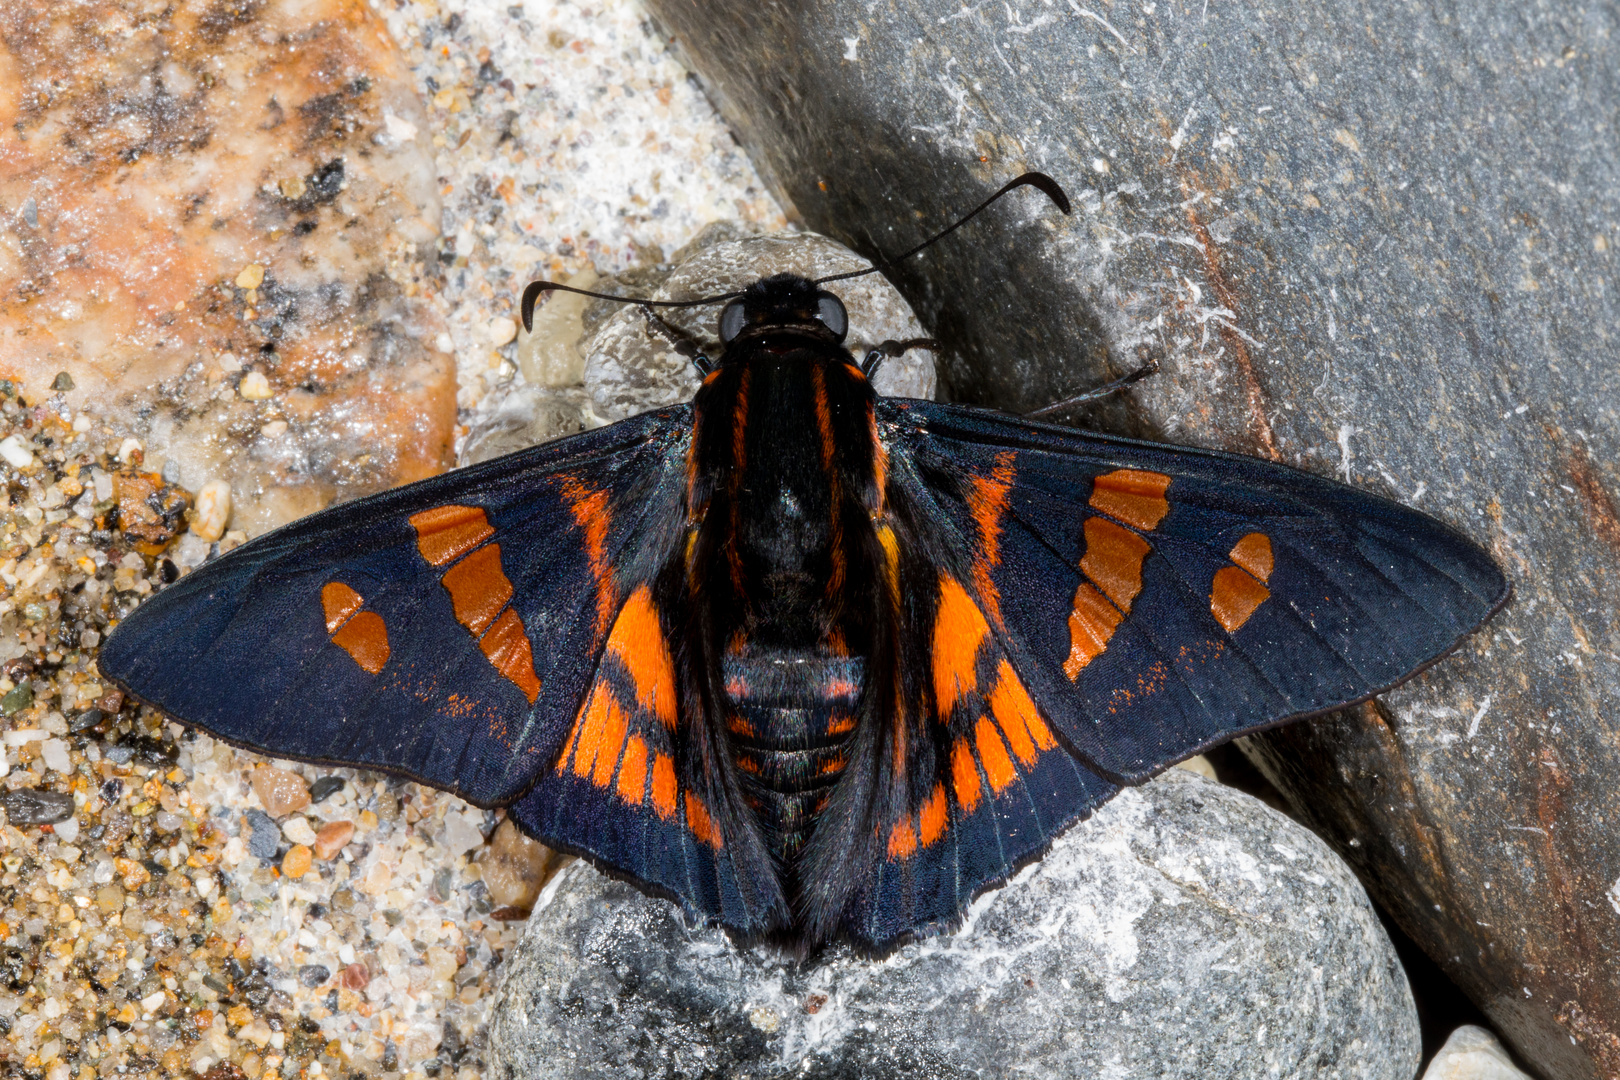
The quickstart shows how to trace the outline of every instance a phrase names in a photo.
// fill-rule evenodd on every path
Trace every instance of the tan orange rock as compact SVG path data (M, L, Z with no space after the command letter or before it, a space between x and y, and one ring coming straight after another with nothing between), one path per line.
M522 834L509 819L499 825L479 860L482 877L491 900L496 906L527 910L532 908L546 882L568 860L552 849Z
M303 777L296 773L270 766L262 766L254 770L251 780L252 787L259 797L266 813L273 817L280 817L308 806L310 802L308 786Z
M283 858L281 869L284 876L295 879L300 878L310 871L313 864L312 853L308 846L301 844L294 844L287 852Z
M335 858L344 846L348 844L355 832L355 824L346 820L328 822L317 832L314 848L314 855L323 861Z
M136 0L72 0L62 4L0 6L0 327L0 377L17 382L30 402L53 397L142 436L148 468L176 460L187 488L218 477L233 488L238 527L260 532L292 509L429 475L447 466L455 418L454 363L436 347L443 321L423 299L418 248L436 237L439 209L428 122L402 54L364 0L280 0L234 5L182 0L155 8ZM287 497L287 488L314 490L316 498Z

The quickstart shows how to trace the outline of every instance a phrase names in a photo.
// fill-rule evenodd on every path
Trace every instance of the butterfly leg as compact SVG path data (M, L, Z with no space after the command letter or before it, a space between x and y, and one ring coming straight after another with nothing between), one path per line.
M713 364L703 351L698 341L683 330L669 323L657 314L649 307L641 307L650 330L654 333L665 338L678 353L690 361L701 375L707 376L713 369Z
M861 362L861 370L868 379L874 376L884 359L890 357L897 357L914 348L938 350L940 346L934 338L915 338L902 341L891 339L886 340L868 352Z
M1037 418L1055 413L1066 408L1103 398L1119 391L1158 372L1160 363L1156 357L1149 357L1145 363L1133 371L1104 385L1024 414L1027 418Z

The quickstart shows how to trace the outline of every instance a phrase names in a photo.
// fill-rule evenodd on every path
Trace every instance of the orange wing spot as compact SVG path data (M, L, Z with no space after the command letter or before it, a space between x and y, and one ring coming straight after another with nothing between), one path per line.
M748 720L737 714L731 714L726 717L726 723L728 730L734 734L751 739L755 737L755 730Z
M991 620L999 626L1002 622L999 607L999 592L993 580L992 571L1000 562L999 541L1002 530L1001 522L1007 507L1008 495L1016 474L1013 464L1015 452L1005 451L999 454L989 477L972 477L969 481L966 500L979 534L979 549L974 558L973 575L975 589Z
M704 803L693 793L687 792L684 799L688 827L696 839L718 850L724 847L723 837L719 833L714 824Z
M606 647L621 659L635 683L638 703L659 718L666 728L673 730L676 724L676 704L672 658L649 588L644 583L632 593L619 614Z
M852 716L835 712L830 716L827 731L828 736L842 735L854 730L856 723Z
M675 815L676 806L677 783L672 758L664 753L657 753L654 759L652 773L652 800L655 811L661 819L668 821Z
M1123 469L1096 477L1089 506L1146 532L1153 530L1169 511L1169 503L1164 497L1172 477L1155 472Z
M363 611L349 619L331 638L332 642L347 651L359 666L369 674L376 675L382 670L390 654L386 626L381 616L374 612Z
M1239 540L1229 554L1231 560L1261 582L1267 582L1274 567L1272 546L1268 537L1260 533L1251 533Z
M515 610L508 608L480 639L480 648L498 672L521 690L532 706L537 700L541 686L535 671L531 645L521 620Z
M477 636L482 634L511 599L513 587L502 571L499 544L490 544L481 548L446 571L441 577L441 582L450 594L456 620Z
M611 782L628 734L629 718L616 699L609 697L591 779L594 786L605 789Z
M951 755L952 779L956 800L965 813L973 813L983 795L973 753L966 739L960 737L953 743Z
M606 539L612 516L606 492L588 487L576 479L569 476L563 480L561 491L578 526L584 532L587 558L597 585L597 619L596 632L598 641L608 630L616 603L616 592L612 570L606 555Z
M600 770L598 758L610 752L616 761L618 745L613 745L610 751L606 745L609 732L616 729L621 732L619 739L627 724L623 709L612 692L605 684L597 683L594 687L586 706L573 759L573 770L579 777L587 777ZM607 767L611 770L613 761L609 760Z
M1255 611L1270 595L1269 590L1246 571L1236 566L1229 566L1218 570L1213 577L1211 596L1211 612L1229 633L1234 633L1245 624Z
M1005 746L987 717L981 716L976 725L975 740L981 762L994 793L998 794L1017 779L1017 773Z
M1033 702L1009 662L1003 658L998 669L996 684L989 697L990 708L1008 743L1019 760L1028 767L1034 764L1040 752L1052 749L1056 744L1049 730L1041 719Z
M961 694L976 690L976 659L979 647L989 632L989 627L982 613L959 582L943 573L940 579L940 598L935 616L932 658L937 714L942 719L948 716Z
M1141 571L1146 555L1152 550L1150 545L1137 534L1101 517L1091 517L1084 522L1084 531L1087 547L1079 565L1082 570L1122 612L1128 613L1132 602L1142 587Z
M408 520L417 531L419 552L427 562L435 566L442 566L469 552L494 534L495 529L489 524L484 508L455 505L446 505L411 516Z
M620 765L616 786L619 796L629 805L641 805L646 787L648 755L646 743L640 735L630 737L626 743L623 759Z
M761 773L762 768L758 760L749 755L739 754L735 758L735 762L738 768L753 775L757 775Z
M922 806L920 816L920 841L923 847L927 847L938 840L946 832L947 822L947 804L943 784L936 784L931 794Z
M818 774L822 776L841 773L846 765L846 761L842 753L828 758L821 763L818 769Z
M1121 614L1090 582L1082 582L1077 589L1069 622L1071 637L1071 653L1064 663L1064 671L1071 681L1076 680L1081 670L1104 651L1113 633L1124 618Z
M892 860L909 858L916 852L918 845L918 837L908 817L898 822L892 829L887 842L887 855Z
M835 628L829 632L825 642L825 647L830 656L847 657L849 653L846 639L841 629Z
M322 587L321 600L328 635L335 634L350 617L363 606L363 599L354 589L340 582L331 582Z
M827 687L825 695L826 699L853 698L858 692L858 688L852 681L840 678L832 680Z

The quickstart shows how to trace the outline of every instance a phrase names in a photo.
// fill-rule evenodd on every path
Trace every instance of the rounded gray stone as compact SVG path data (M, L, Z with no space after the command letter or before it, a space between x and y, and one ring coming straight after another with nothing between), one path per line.
M511 453L532 445L692 399L700 382L694 367L661 336L649 330L642 308L595 300L585 310L582 336L576 347L585 360L583 386L550 387L520 383L474 419L458 459L463 466ZM810 232L747 236L731 223L720 222L707 227L664 266L640 269L592 283L592 290L659 300L679 300L736 291L772 274L790 272L813 278L868 268L871 264L835 240ZM850 326L844 345L859 359L881 342L927 336L910 307L886 277L875 274L827 286L845 304ZM933 399L937 384L933 354L920 348L883 361L872 383L881 395ZM715 329L723 304L662 311L664 320L698 340L712 359L721 355Z
M1104 1077L1410 1080L1420 1060L1418 1024L1404 972L1358 881L1322 841L1256 799L1178 769L1151 784L1126 791L1057 841L1048 855L973 904L959 933L912 944L883 959L867 959L840 945L801 965L771 946L737 947L720 929L687 925L677 908L576 862L557 877L540 898L525 936L510 958L490 1024L490 1078L622 1080L657 1077L808 1078Z

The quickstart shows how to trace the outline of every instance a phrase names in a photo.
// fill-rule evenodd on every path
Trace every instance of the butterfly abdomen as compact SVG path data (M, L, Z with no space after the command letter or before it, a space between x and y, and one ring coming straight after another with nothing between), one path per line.
M857 657L822 657L775 651L762 656L727 656L723 663L728 729L734 765L748 780L750 798L780 863L792 864L830 790L846 769L849 737L855 726L854 714L864 684L864 661Z

